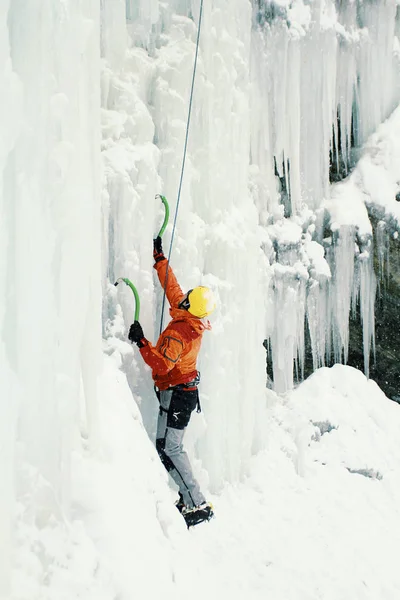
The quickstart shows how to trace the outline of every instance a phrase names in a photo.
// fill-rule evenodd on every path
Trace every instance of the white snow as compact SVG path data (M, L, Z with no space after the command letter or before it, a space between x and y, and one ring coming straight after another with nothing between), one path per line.
M229 597L313 600L335 598L346 600L377 598L396 600L400 587L396 550L400 541L400 453L398 443L400 431L400 411L396 404L388 400L375 384L355 369L338 365L330 369L322 368L285 398L266 390L258 399L267 419L267 448L246 462L240 481L225 484L219 494L206 493L214 503L216 519L188 531L173 502L177 495L168 487L166 474L142 425L142 419L123 375L119 370L116 352L105 360L99 395L99 425L96 450L92 452L83 439L82 447L73 454L72 466L73 478L72 510L68 526L53 522L46 525L25 524L23 551L19 551L13 599L44 598L61 600L84 594L84 598L128 598L133 596L183 598L189 591L195 599ZM193 460L193 431L204 417L194 414L186 437ZM202 464L194 460L196 472L202 478Z

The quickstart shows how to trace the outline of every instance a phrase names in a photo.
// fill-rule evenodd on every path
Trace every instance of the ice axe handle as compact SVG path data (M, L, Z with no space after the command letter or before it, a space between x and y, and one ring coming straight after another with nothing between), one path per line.
M135 298L135 321L139 321L140 311L140 300L138 292L136 288L132 282L127 278L119 278L115 283L114 285L116 286L122 281L131 288Z
M167 199L164 197L166 196L158 195L157 194L156 198L159 197L164 205L165 211L165 215L163 224L158 234L159 237L162 237L168 224L170 211L169 210L169 205Z

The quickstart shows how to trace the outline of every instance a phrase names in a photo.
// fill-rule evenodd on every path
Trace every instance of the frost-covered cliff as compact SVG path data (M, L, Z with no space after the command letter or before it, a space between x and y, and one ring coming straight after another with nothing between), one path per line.
M399 146L398 10L396 0L340 2L331 0L205 1L197 77L182 198L171 262L184 289L202 283L214 288L219 306L201 355L203 417L196 420L187 443L201 481L214 493L243 475L247 459L266 445L268 413L265 409L266 358L262 342L267 338L275 390L282 393L293 387L294 371L301 374L306 347L310 345L314 367L348 358L349 314L360 310L366 374L373 342L376 277L386 270L388 241L398 230ZM151 438L158 410L149 374L126 339L126 328L134 318L131 291L113 287L116 277L127 276L138 286L142 302L141 322L148 338L156 339L160 320L160 292L152 273L152 239L163 219L155 194L166 194L174 211L181 165L200 4L200 0L101 0L62 0L31 3L9 0L0 7L0 128L0 323L0 431L2 472L0 502L0 589L7 589L13 556L10 550L18 535L18 548L35 548L42 530L71 517L71 459L89 436L88 451L107 455L97 416L99 376L103 370L102 349L125 374ZM46 565L46 554L31 565L34 578ZM375 273L372 246L378 245ZM168 248L171 227L164 237Z
M214 423L220 406L229 411L233 422L243 421L240 399L253 397L260 384L263 358L259 342L267 338L275 390L282 392L292 387L294 374L302 375L306 345L311 350L314 367L348 360L350 314L360 313L365 371L368 375L374 336L374 309L376 282L373 261L375 243L371 222L376 206L381 206L377 239L380 255L397 226L397 176L390 165L398 160L396 151L364 158L376 164L374 172L359 168L345 184L337 183L352 170L369 135L393 112L399 97L397 13L396 2L243 2L205 4L194 104L177 237L171 258L185 288L201 280L210 283L219 295L220 310L215 320L215 338L204 357L208 376L203 382L220 401L212 406ZM107 178L104 215L111 281L121 273L131 273L147 300L143 315L147 332L158 332L159 306L147 304L154 294L151 268L151 237L157 230L158 205L152 198L161 189L174 204L179 182L200 2L157 3L128 5L126 29L122 3L104 12L103 51L106 62L102 77L103 103L103 155ZM116 312L113 292L105 289L105 320ZM129 291L122 303L125 323L132 317ZM252 349L254 371L243 373L248 347ZM244 439L259 440L250 419ZM131 373L130 381L140 395L147 394L140 383ZM145 420L152 421L144 407Z

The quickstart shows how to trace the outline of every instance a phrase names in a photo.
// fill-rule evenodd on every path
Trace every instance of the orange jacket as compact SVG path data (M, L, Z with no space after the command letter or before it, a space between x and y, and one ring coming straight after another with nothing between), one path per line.
M197 375L196 363L201 344L202 336L206 329L212 329L209 322L204 323L201 319L192 315L186 310L177 308L185 295L179 285L171 268L169 266L166 289L166 295L171 307L170 312L172 320L160 336L155 347L146 338L141 341L145 344L139 349L144 360L152 369L152 376L156 385L161 391L174 386L192 381ZM154 265L163 289L166 276L168 261L163 259Z

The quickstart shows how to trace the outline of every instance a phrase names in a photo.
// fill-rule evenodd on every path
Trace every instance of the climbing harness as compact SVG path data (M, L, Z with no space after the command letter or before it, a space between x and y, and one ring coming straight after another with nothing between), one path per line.
M196 391L200 382L200 372L198 372L196 376L192 381L185 383L176 385L169 388L168 389L172 391L174 390L185 391ZM170 409L166 409L161 405L160 398L160 391L155 384L154 390L159 402L159 412L161 416L162 412L168 413ZM200 400L199 395L197 395L196 408L197 414L202 412Z
M177 200L175 212L168 256L168 263L164 285L160 324L160 335L163 328L164 313L167 283L168 281L169 267L171 255L175 232L178 212L180 203L181 194L186 158L189 134L191 116L194 93L194 86L197 68L198 55L202 20L203 6L203 0L201 0L199 18L195 56L192 79L188 113L184 146L181 171L180 180L178 190Z
M197 390L198 386L200 382L200 376L201 378L200 372L197 372L195 379L189 382L175 386L174 389L176 389L184 391L192 391ZM196 410L197 414L202 412L199 394L197 397Z

